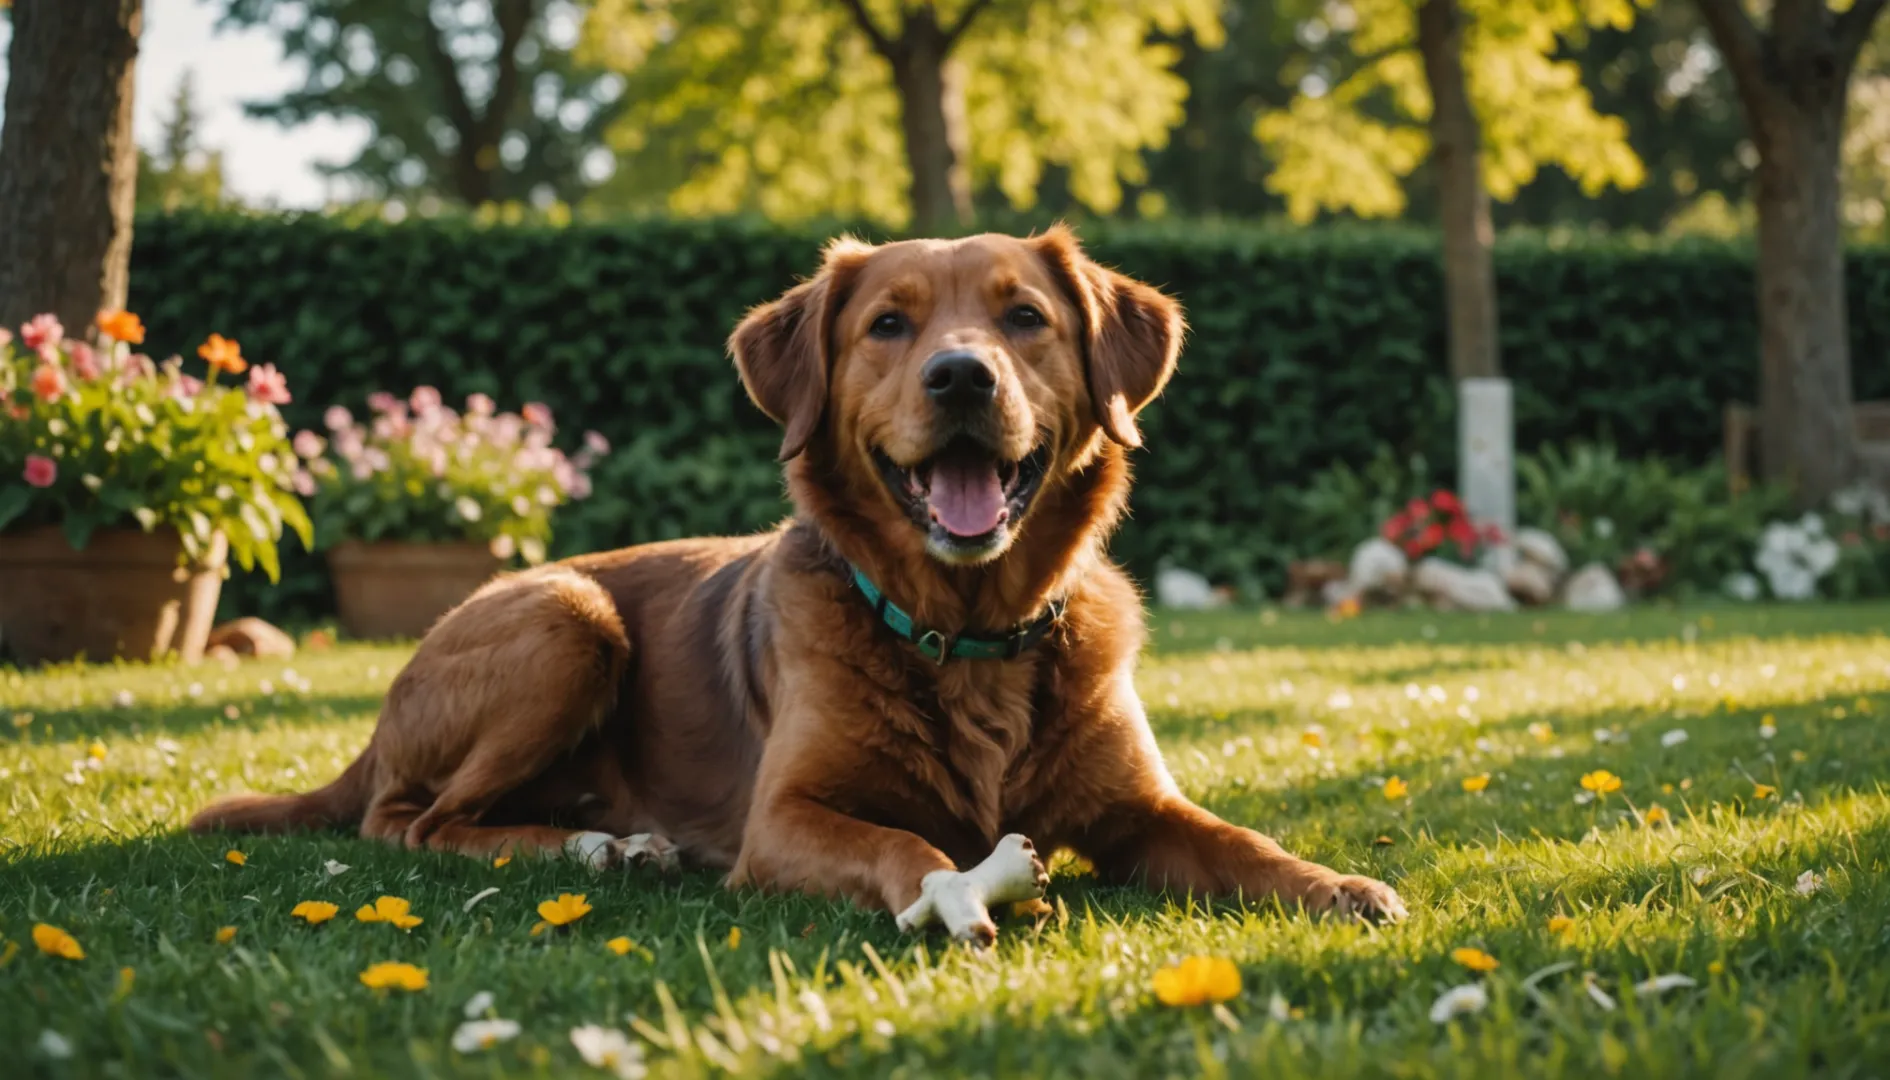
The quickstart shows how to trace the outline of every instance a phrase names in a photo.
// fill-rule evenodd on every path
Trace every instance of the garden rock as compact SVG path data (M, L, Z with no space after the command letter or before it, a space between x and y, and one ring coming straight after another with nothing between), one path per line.
M294 641L287 633L259 618L243 617L216 627L208 635L207 648L225 647L236 655L263 658L289 658L295 654L296 648Z
M1381 601L1394 599L1404 591L1409 566L1407 558L1397 546L1386 539L1375 537L1360 544L1351 557L1347 578L1347 593L1360 599Z
M1561 544L1548 532L1535 528L1524 528L1517 531L1513 542L1517 553L1523 561L1537 565L1547 571L1553 582L1558 580L1569 571L1569 559Z
M1512 611L1517 606L1502 578L1489 570L1465 568L1436 558L1427 558L1418 563L1412 577L1413 588L1436 608L1472 611Z
M1606 612L1618 610L1626 605L1626 595L1612 572L1601 563L1590 563L1574 574L1566 584L1563 601L1570 610L1589 612Z
M1158 605L1167 608L1183 610L1202 610L1224 606L1228 601L1227 597L1213 588L1207 578L1193 571L1171 566L1164 566L1158 569L1155 579L1155 592Z
M1525 555L1505 570L1502 575L1504 584L1512 596L1525 605L1536 606L1547 604L1554 599L1558 578L1547 568Z

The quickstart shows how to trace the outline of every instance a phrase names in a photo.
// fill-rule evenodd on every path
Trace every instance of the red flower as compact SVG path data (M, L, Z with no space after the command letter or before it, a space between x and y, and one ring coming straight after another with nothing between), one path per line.
M53 484L57 476L57 464L51 457L30 454L26 457L23 478L28 485L38 488L46 488Z
M66 388L66 380L60 369L49 363L40 365L34 372L31 384L34 392L40 399L49 402L57 401Z
M1400 512L1389 519L1382 528L1382 535L1387 539L1393 540L1408 531L1411 525L1411 520L1406 513Z
M1447 514L1457 514L1462 512L1463 508L1461 503L1451 490L1440 489L1432 493L1431 504L1438 510Z
M1428 551L1436 548L1444 539L1444 529L1440 524L1432 523L1424 528L1417 538L1416 542L1422 550Z
M95 380L103 373L97 353L91 346L83 341L73 341L68 349L74 371L81 380L89 382Z
M1499 545L1505 543L1505 535L1500 526L1494 523L1489 523L1482 526L1481 533L1486 544Z
M1407 503L1405 512L1415 522L1427 519L1431 511L1431 506L1421 499L1414 499Z

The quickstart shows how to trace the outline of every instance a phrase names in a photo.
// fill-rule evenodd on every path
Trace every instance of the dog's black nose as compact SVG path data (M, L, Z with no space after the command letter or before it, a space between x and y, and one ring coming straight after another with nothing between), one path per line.
M958 409L987 405L995 399L996 373L992 367L975 354L967 351L955 350L935 354L926 361L921 370L921 378L929 396L941 406Z

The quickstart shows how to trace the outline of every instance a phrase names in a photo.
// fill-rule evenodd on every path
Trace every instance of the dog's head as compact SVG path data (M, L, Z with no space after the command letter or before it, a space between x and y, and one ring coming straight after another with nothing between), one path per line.
M1135 414L1159 393L1174 367L1183 328L1179 306L1160 292L1093 263L1064 228L1028 240L989 234L957 240L918 240L871 246L844 239L830 245L818 275L747 315L730 342L747 391L759 407L785 427L781 460L808 453L839 474L873 478L883 509L909 523L933 560L952 565L977 565L997 559L1016 543L1041 495L1093 461L1109 441L1127 447L1141 445Z

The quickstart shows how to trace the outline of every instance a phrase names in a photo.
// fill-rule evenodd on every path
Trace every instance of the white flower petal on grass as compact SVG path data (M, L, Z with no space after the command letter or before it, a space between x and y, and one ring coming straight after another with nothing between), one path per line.
M131 691L122 688L114 694L113 701L114 706L121 709L131 708L135 703L135 698Z
M491 992L482 990L474 994L466 1003L463 1008L463 1015L469 1019L476 1019L480 1017L493 1007L495 999Z
M1759 736L1763 739L1769 740L1776 736L1778 730L1775 725L1768 723L1763 723L1759 730Z
M69 1040L59 1033L50 1029L44 1029L40 1034L37 1045L40 1052L45 1056L54 1060L67 1060L73 1056L73 1047Z
M1433 1023L1444 1024L1456 1016L1481 1012L1488 1004L1488 993L1480 983L1470 983L1451 988L1438 997L1431 1008L1429 1018Z
M1685 975L1676 973L1653 977L1636 985L1635 992L1637 996L1659 995L1674 989L1690 988L1697 985L1695 980Z
M611 1071L622 1080L640 1080L648 1072L643 1062L644 1050L641 1044L634 1043L620 1030L593 1025L585 1025L571 1030L569 1036L572 1043L586 1063L596 1068Z
M1664 733L1661 738L1661 744L1663 748L1672 748L1688 741L1689 735L1686 730L1677 728Z
M1591 791L1582 791L1574 795L1574 802L1578 805L1586 805L1594 801L1595 797L1595 793Z
M451 1042L454 1049L461 1053L470 1053L490 1048L500 1042L509 1040L517 1036L522 1029L517 1021L502 1019L463 1022L454 1032Z
M1592 1001L1606 1011L1613 1011L1616 1007L1616 1000L1600 987L1596 974L1591 971L1583 973L1583 989Z
M501 891L498 887L488 887L475 894L463 904L462 911L469 912L480 902Z
M332 877L341 875L349 870L350 866L341 863L333 859L325 860L324 869L327 874Z
M1824 879L1821 874L1811 870L1806 870L1795 880L1795 891L1802 896L1810 896L1822 889L1825 883Z

